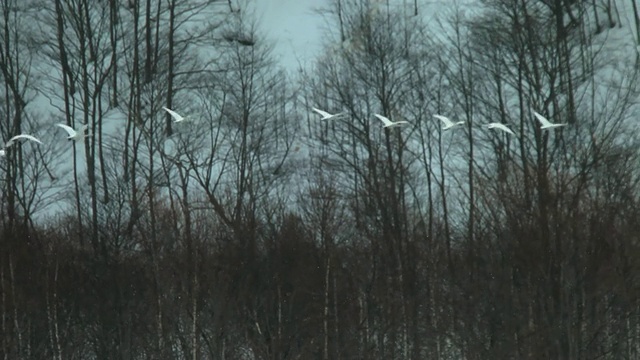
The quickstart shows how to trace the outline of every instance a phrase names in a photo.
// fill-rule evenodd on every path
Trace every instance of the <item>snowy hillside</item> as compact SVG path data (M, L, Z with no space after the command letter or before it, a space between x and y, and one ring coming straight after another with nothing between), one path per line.
M329 0L318 1L271 0L259 1L246 1L232 4L232 8L240 9L247 23L255 22L258 30L257 35L268 45L273 45L273 55L278 65L286 70L290 77L290 85L295 88L300 69L311 72L318 58L326 56L331 57L339 48L338 24L335 14L335 3ZM616 81L624 82L628 78L618 72L636 61L634 27L630 2L613 2L619 7L612 12L616 27L607 26L609 20L601 8L599 21L603 31L593 37L592 51L598 53L597 61L604 63L608 71L599 70L596 75L604 83L610 84ZM65 133L52 125L57 122L64 122L64 102L59 89L62 74L59 69L35 58L35 72L39 78L39 90L28 93L33 97L27 109L40 116L41 120L30 128L56 153L70 145L60 140ZM382 12L404 13L407 19L412 19L416 10L419 18L436 37L446 42L447 28L451 34L451 18L460 17L464 22L484 12L477 1L419 1L401 0L391 1L377 0L370 2L371 11ZM42 199L43 206L52 199L58 197L67 197L71 188L68 184L72 179L72 162L64 160L50 168L56 181L50 183L46 176L42 179L43 190L36 195L36 199ZM127 121L126 109L121 106L102 110L102 125L101 136L115 144L124 137ZM198 28L209 12L228 12L226 4L221 1L213 7L197 14L181 26ZM588 11L584 19L592 22L589 26L596 30L595 17ZM307 109L296 108L296 116L308 117ZM83 160L78 163L78 172L83 175L87 164ZM73 115L78 121L83 121L83 113L79 107ZM71 159L71 153L67 152L55 159ZM297 153L309 155L310 151L303 146ZM309 142L299 136L295 146ZM163 115L160 110L154 114L161 123ZM75 151L81 158L84 152L79 146ZM306 106L315 100L307 98L303 101ZM84 101L78 96L75 107ZM36 214L45 209L36 205ZM218 16L224 24L227 15ZM166 142L167 151L171 151L172 145ZM197 105L186 108L199 111ZM47 169L41 168L38 172L48 173ZM123 8L123 14L128 14L129 10ZM601 93L600 97L607 97L606 93Z
M386 359L640 359L640 139L638 135L640 58L633 0L560 1L536 0L8 0L0 2L0 80L0 134L5 141L20 132L42 139L5 144L0 162L0 317L0 357L11 359ZM89 128L89 134L69 139L60 124ZM435 114L449 117L456 125L450 126Z

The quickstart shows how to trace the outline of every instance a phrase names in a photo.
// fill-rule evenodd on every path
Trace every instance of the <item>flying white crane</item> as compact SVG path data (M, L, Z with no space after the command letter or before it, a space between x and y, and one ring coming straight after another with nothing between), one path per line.
M175 123L178 123L189 119L189 117L184 117L179 114L176 112L168 108L163 106L162 109L169 113L174 120Z
M90 133L85 134L85 132L88 128L88 125L84 124L82 125L80 129L76 130L69 126L64 124L59 123L55 125L62 128L67 132L68 136L68 141L73 141L77 142L79 141L83 141L85 137L89 137Z
M450 129L456 126L461 125L465 123L464 121L461 121L454 123L448 118L444 116L435 114L437 115L432 115L436 118L442 121L443 123L442 131L445 131Z
M558 123L558 124L550 122L549 120L540 114L534 111L534 115L541 124L541 130L557 128L569 125L566 123Z
M337 118L342 116L346 114L344 112L335 114L331 114L325 111L312 107L312 110L317 113L321 115L322 115L321 121L322 120L328 120Z
M392 122L391 120L384 116L377 114L373 114L384 123L384 126L382 127L386 128L398 126L402 124L408 124L408 122L406 121L402 121Z
M501 123L494 122L487 125L488 128L491 129L498 129L502 131L506 132L510 134L515 135L515 133L505 125Z
M9 139L5 144L0 150L0 156L5 156L6 154L6 149L13 145L15 141L21 139L25 139L36 142L40 144L43 144L40 140L30 135L26 134L19 134Z

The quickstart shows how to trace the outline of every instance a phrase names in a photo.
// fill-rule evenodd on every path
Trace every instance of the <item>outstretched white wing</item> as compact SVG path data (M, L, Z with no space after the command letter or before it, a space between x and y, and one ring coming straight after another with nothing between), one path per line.
M534 115L542 125L543 126L547 127L553 125L550 121L540 114L534 111Z
M13 137L7 142L5 146L7 147L11 146L14 142L16 140L21 139L25 139L36 142L40 144L43 144L40 140L30 135L26 134L21 134Z
M162 108L172 116L173 119L174 117L175 122L179 122L184 120L184 118L180 115L174 111L168 108L163 106Z
M454 126L453 122L445 116L439 115L435 114L437 115L432 115L436 118L442 121L445 127L450 127Z
M515 135L515 134L511 129L506 126L503 125L502 127L504 131L509 133L513 135Z
M325 118L332 117L333 115L325 111L318 109L314 107L312 107L312 110L321 115Z
M62 128L67 132L70 137L72 137L76 135L76 131L72 128L71 127L64 124L59 123L55 125L58 126Z
M382 121L385 125L386 126L394 125L394 123L386 117L378 114L374 114L374 116L375 116Z
M500 123L496 123L495 125L494 123L494 128L496 128L502 131L506 132L510 134L515 135L515 133L505 125Z

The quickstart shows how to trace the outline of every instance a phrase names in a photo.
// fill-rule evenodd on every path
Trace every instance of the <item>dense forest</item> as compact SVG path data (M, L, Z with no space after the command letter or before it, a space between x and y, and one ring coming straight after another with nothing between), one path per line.
M640 21L635 0L500 0L452 1L431 15L424 0L333 0L320 2L315 15L328 19L322 53L313 64L293 73L281 67L273 51L274 40L259 33L259 17L242 2L217 0L1 0L0 5L0 134L4 141L19 133L35 134L45 143L24 142L8 147L0 163L0 354L3 359L386 359L640 359L640 139L637 135L640 61ZM90 127L87 140L70 143L56 123ZM532 111L569 126L543 132ZM401 127L383 128L374 113L409 122ZM342 119L322 120L310 107L346 113ZM465 124L444 132L434 113ZM516 135L486 129L488 122L506 123ZM162 107L173 108L188 119L176 124Z

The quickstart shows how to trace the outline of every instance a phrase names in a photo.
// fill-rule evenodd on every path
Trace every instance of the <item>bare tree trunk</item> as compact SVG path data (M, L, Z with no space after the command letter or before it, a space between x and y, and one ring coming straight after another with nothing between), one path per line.
M323 360L329 360L329 331L328 327L329 317L330 295L329 291L330 287L330 275L331 263L330 254L325 254L326 258L325 262L324 293L323 318Z
M17 126L19 130L19 123L21 119L21 112L24 108L25 104L20 95L19 89L16 83L20 78L17 78L12 70L18 66L15 62L12 46L16 40L11 35L13 29L11 29L11 11L9 3L2 3L3 21L3 43L0 47L0 68L4 82L5 100L5 110L7 118L8 126L10 132L16 131ZM9 235L14 233L17 220L16 188L18 179L18 164L14 156L7 164L6 181L6 188L5 192L7 201L7 221L4 228L8 228ZM13 118L10 117L13 112Z
M282 310L283 304L282 293L282 289L280 276L278 276L277 281L278 281L277 290L277 320L276 335L276 339L271 341L275 344L271 348L272 351L270 355L280 354L281 353L283 337L282 338L283 323Z
M337 276L336 272L333 272L333 300L334 322L334 332L335 346L334 359L339 360L341 359L340 334L340 320L338 302L338 293L337 280Z
M345 33L342 8L342 0L337 0L337 14L339 22L340 34L340 38L342 44L346 41L346 37Z
M59 264L56 257L54 268L53 283L49 285L51 289L47 289L45 298L47 314L49 322L49 333L52 350L55 359L62 360L62 351L60 341L58 318L58 302L57 289ZM47 272L47 277L49 280L49 275Z
M160 56L159 58L160 45L160 37L161 21L156 21L155 34L155 39L154 54L152 66L152 75L156 77L158 69L157 67ZM157 5L155 17L157 19L161 19L161 13L163 6L163 1L157 1Z
M195 270L193 274L192 281L192 295L191 295L193 319L192 320L192 336L193 360L197 360L199 352L198 339L198 290L199 286L198 277L198 263L197 261L198 257L196 253L193 259L193 265Z
M592 8L594 16L594 19L596 26L595 34L598 34L602 32L602 26L600 23L598 15L598 11L596 3L596 0L592 0ZM631 0L634 1L636 0Z
M173 84L174 80L174 65L175 59L174 48L175 34L174 36L175 28L175 10L176 0L169 0L169 10L170 12L169 16L168 53L168 63L167 86L167 94L166 107L173 108L174 88ZM172 119L170 115L166 113L166 132L167 136L171 136L173 134L172 127Z
M358 294L359 322L363 327L363 334L359 336L360 344L360 358L364 359L369 356L369 350L368 352L370 337L370 332L368 312L366 293L363 291L359 291Z
M630 0L632 4L633 13L636 36L636 45L640 47L640 16L638 10L637 0Z
M157 342L158 350L161 357L167 356L165 345L163 319L164 316L163 309L162 293L163 295L162 285L160 279L160 270L159 259L161 255L158 243L156 211L157 201L155 192L154 175L155 168L154 165L154 159L155 151L153 138L150 137L148 143L149 170L146 187L149 206L149 223L151 251L151 260L154 271L154 286L156 297L156 320ZM150 121L150 133L154 135L155 131L153 121Z
M110 21L109 28L110 32L111 54L112 82L112 94L110 97L110 107L115 108L119 107L118 80L118 63L117 59L118 49L118 25L120 21L118 11L119 9L118 0L109 0L109 11Z
M12 296L13 314L14 330L16 338L17 344L17 349L15 353L20 359L24 351L25 353L22 335L22 329L19 318L18 313L18 306L19 302L16 296L15 277L15 271L13 261L11 255L9 255L9 261L10 283Z
M74 108L72 105L74 101L75 87L75 80L68 63L65 44L64 43L64 11L60 0L55 0L56 19L57 29L56 35L58 43L58 48L63 77L63 86L65 113L66 121L68 125L73 126ZM78 236L81 245L84 249L85 243L85 237L82 228L82 213L80 200L81 198L77 173L78 167L77 165L76 146L74 141L73 148L73 171L74 187L76 207L76 211L78 223Z
M438 131L438 139L439 143L438 150L438 158L440 174L440 179L436 180L438 184L442 200L441 204L443 211L444 234L446 243L446 250L447 262L452 275L454 274L453 262L451 254L451 240L449 222L449 216L446 186L445 183L445 166L442 139L442 133Z
M160 268L159 264L160 250L158 244L156 210L157 205L154 186L154 156L155 152L153 138L148 142L149 154L149 176L147 180L147 197L150 205L148 210L150 223L149 222L151 249L151 259L154 270L154 286L156 294L157 309L156 318L158 350L161 355L165 357L165 347L163 321L163 305L162 296L163 292L160 277ZM150 130L152 135L154 131L153 121L152 120Z
M608 0L607 3L606 10L607 16L609 23L609 28L613 28L616 26L616 22L613 17L613 9L612 5L611 0Z
M152 38L151 11L151 0L146 0L145 23L145 52L144 83L147 84L151 82L152 78L152 61L154 52L153 49L158 46L153 47L151 39ZM161 20L157 17L156 21L158 24Z
M613 3L610 3L613 7L615 11L616 15L617 23L620 28L624 27L623 26L620 15L619 10L617 4L617 0L614 0Z
M184 218L184 228L187 247L188 264L192 264L188 276L191 281L191 285L189 290L189 294L191 301L191 310L192 314L191 333L192 360L197 360L199 352L198 335L198 313L199 280L198 275L199 270L198 255L198 247L194 240L192 232L192 222L191 211L189 201L189 170L179 166L182 194L182 210Z
M94 250L102 256L105 261L107 254L104 242L99 240L98 206L95 163L95 132L96 128L95 113L95 102L90 102L93 92L89 87L90 75L88 71L88 64L86 44L90 44L93 40L89 36L89 29L85 29L83 24L80 20L76 25L78 29L80 58L82 75L81 74L82 94L83 123L89 125L91 130L92 135L83 142L85 149L85 160L87 164L87 174L90 187L91 207L92 216L91 239L94 246ZM78 16L83 16L83 9L88 7L87 0L82 0L79 5ZM85 22L89 22L88 18Z
M10 355L10 340L7 322L8 317L10 316L7 309L7 295L8 289L5 283L4 261L0 266L0 288L1 314L0 329L2 330L2 334L6 334L2 338L2 352L4 355L4 360L8 360Z

